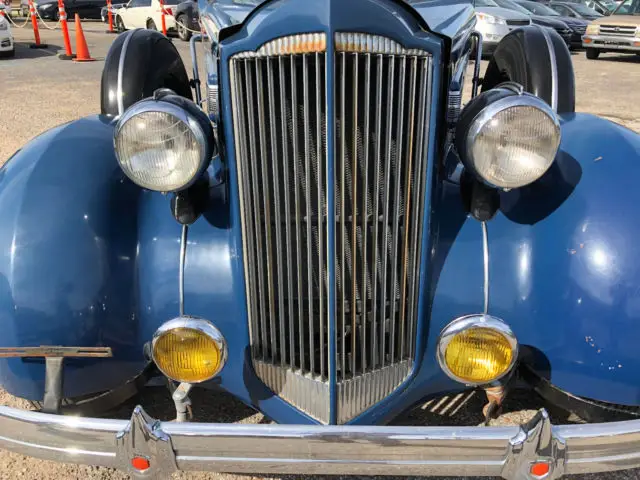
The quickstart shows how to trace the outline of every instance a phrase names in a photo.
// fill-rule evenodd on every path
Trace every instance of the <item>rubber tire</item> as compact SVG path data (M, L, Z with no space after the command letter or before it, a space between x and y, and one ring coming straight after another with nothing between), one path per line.
M482 91L487 91L504 82L511 81L520 84L526 91L539 97L551 105L552 99L553 81L551 63L551 56L543 28L535 25L516 29L505 36L496 48L488 64L482 84ZM557 77L557 113L573 113L575 109L575 80L570 51L563 39L555 31L547 30L555 58Z
M149 30L156 31L158 31L157 26L156 28L155 22L151 19L150 18L147 22L146 28Z
M601 52L599 50L592 48L587 48L586 51L586 58L592 60L597 60Z
M189 23L187 22L186 15L182 14L175 19L178 23L176 27L180 40L187 42L191 39L192 33L188 30L179 24L186 25Z
M126 30L124 23L121 17L120 16L116 16L115 21L115 28L116 32L121 33L125 32Z
M122 18L120 16L116 16L115 25L116 23L116 30L118 33L122 33L126 31Z

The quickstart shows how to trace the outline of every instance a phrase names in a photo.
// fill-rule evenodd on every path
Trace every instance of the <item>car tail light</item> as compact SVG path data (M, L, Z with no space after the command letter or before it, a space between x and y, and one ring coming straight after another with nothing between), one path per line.
M171 8L169 8L165 7L166 13L166 14L171 15L173 15L173 12Z

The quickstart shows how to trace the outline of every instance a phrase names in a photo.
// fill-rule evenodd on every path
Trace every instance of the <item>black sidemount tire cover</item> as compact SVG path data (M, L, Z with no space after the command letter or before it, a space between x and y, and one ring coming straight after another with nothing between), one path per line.
M533 25L516 29L505 36L496 48L486 70L482 86L482 91L486 91L506 81L511 81L521 84L524 90L537 96L553 106L554 95L557 99L557 113L573 113L575 109L575 82L570 51L563 40L554 30Z
M123 111L136 102L153 95L154 91L160 88L169 88L177 94L192 100L192 93L188 76L183 62L176 48L171 41L159 32L143 29L135 29L118 35L112 45L106 57L101 82L101 110L102 114L113 116L119 115L118 99L122 97ZM122 59L122 84L119 89L119 73Z

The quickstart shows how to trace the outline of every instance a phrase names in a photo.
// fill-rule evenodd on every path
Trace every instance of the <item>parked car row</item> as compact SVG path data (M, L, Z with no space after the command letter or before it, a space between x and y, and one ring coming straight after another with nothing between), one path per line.
M625 0L608 16L597 19L589 25L583 38L583 45L586 49L586 56L590 59L597 59L601 53L611 52L622 53L633 53L640 56L640 0Z
M120 5L120 7L114 10L116 27L119 32L136 28L144 28L156 30L161 23L161 12L159 0L132 0L128 3ZM181 40L188 41L191 36L191 30L199 31L199 25L198 6L196 1L190 0L179 3L180 0L164 0L165 9L169 15L165 17L166 26L168 31L177 33ZM106 8L104 14L106 15Z
M483 36L483 54L487 56L491 55L502 38L513 29L524 25L533 24L555 30L564 40L570 49L585 48L587 58L596 59L603 52L615 51L640 54L640 0L626 0L618 2L611 0L553 0L549 1L519 0L476 0L475 5L477 20L477 29Z
M538 2L527 0L476 0L475 6L477 18L477 29L483 35L483 51L484 55L490 55L505 35L515 28L525 25L534 24L556 31L563 39L569 48L578 48L582 46L582 38L590 21L578 16L565 16L552 7ZM597 12L593 11L590 15L598 16ZM564 2L553 2L557 6Z
M10 25L8 21L0 14L0 57L11 57L15 55L14 43Z

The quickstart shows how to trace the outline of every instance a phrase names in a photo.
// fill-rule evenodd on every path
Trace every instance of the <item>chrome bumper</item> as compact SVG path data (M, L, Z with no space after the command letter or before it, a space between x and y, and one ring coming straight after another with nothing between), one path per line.
M640 52L640 37L627 37L617 36L595 35L582 35L582 45L586 48L593 48L605 50L618 50Z
M221 471L243 473L336 474L450 475L501 476L508 478L557 478L564 474L608 471L640 466L640 420L602 424L552 426L546 412L542 410L528 423L519 427L430 427L310 426L213 424L160 422L149 417L140 406L135 408L131 421L61 416L0 407L0 448L43 459L118 468L137 476L167 478L173 470ZM545 477L531 477L530 470L534 462L546 462L551 469ZM131 466L133 457L142 457L149 461L149 469L142 473Z

